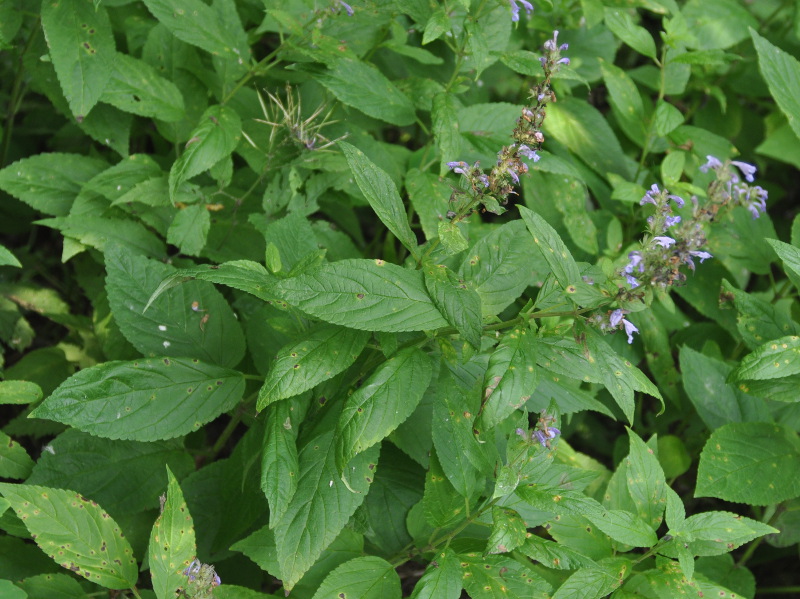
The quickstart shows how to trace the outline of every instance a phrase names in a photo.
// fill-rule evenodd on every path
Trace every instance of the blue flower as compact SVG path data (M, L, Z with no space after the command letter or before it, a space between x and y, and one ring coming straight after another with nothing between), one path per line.
M555 438L556 436L561 434L560 430L554 427L547 427L546 431L536 430L533 434L537 441L544 447L548 447L549 441Z
M518 150L519 154L520 154L530 160L537 162L540 160L540 157L535 150L530 149L527 145L521 145Z
M698 168L699 170L704 173L708 172L709 169L717 169L722 167L721 161L715 157L710 155L706 155L707 162Z
M623 318L622 322L627 336L627 340L628 344L632 344L633 340L633 333L639 333L638 328L629 321Z
M684 262L690 266L691 270L695 270L695 264L691 257L695 257L699 258L701 263L705 260L714 257L709 253L704 251L700 251L692 250L687 253L690 255L684 256Z
M624 312L620 309L615 309L609 317L609 321L612 327L617 327L621 322L628 337L628 342L630 345L633 341L633 333L638 332L638 328L629 321L624 318Z
M625 276L628 283L631 287L633 289L638 288L639 284L638 280L630 274L626 274Z
M653 238L653 241L662 247L667 248L671 247L675 243L675 239L665 236L657 236Z
M664 229L665 231L671 227L681 222L681 216L665 216Z
M737 167L741 171L745 178L746 182L754 182L754 175L756 171L756 167L747 163L742 162L738 161L732 161L731 164Z
M518 1L522 4L525 9L528 16L530 15L534 8L532 4L526 0L514 0L509 0L511 6L512 16L512 22L519 22L519 16L520 8L517 4Z
M654 183L651 187L646 193L640 202L640 206L649 203L657 206L656 196L661 193L658 185Z
M685 205L685 201L679 196L673 194L669 194L667 198L671 199L681 208Z
M630 261L628 265L626 265L625 270L626 273L632 273L636 269L640 273L644 272L643 257L639 251L633 251L629 253L628 257Z
M461 161L453 161L447 163L446 162L447 166L453 170L453 172L466 175L467 173L465 169L469 169L469 165L465 162Z

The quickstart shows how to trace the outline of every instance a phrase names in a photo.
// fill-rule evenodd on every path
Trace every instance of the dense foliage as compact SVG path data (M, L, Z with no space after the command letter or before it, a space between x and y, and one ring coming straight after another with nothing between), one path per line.
M352 0L0 0L0 230L0 405L0 595L15 598L108 596L254 598L576 598L754 597L757 589L791 596L800 540L800 226L796 170L800 161L800 7L786 0Z

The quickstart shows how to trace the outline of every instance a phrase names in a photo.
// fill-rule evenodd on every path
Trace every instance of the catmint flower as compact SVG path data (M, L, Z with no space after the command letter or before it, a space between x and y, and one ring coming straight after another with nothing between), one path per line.
M465 169L469 169L469 165L465 162L461 161L454 161L446 163L448 167L458 174L462 174L466 175L467 173Z
M213 582L213 586L220 586L221 584L221 580L218 574L215 573L214 575Z
M732 161L731 164L737 167L741 171L745 178L746 182L754 182L754 175L757 170L755 166L739 161Z
M557 39L559 32L558 30L554 30L553 35L553 40L547 40L544 44L544 49L552 52L556 51L557 47Z
M337 4L344 8L347 13L348 16L352 16L354 15L354 11L352 7L348 4L342 0L337 0Z
M540 160L540 157L535 150L530 149L528 146L523 144L519 147L518 152L523 156L530 160L537 162Z
M625 276L628 283L631 287L633 289L639 287L639 283L637 279L630 274L626 274Z
M570 60L568 57L564 57L560 59L559 59L556 64L561 64L568 65L570 64Z
M722 167L721 161L715 157L710 155L706 155L707 162L701 166L700 166L699 170L704 173L708 172L709 169L717 169Z
M657 204L656 196L661 193L658 185L654 183L641 200L639 205L644 205L648 203L655 205Z
M488 188L490 184L489 180L487 175L483 174L478 175L478 180L483 184L485 188Z
M666 216L664 223L664 231L677 224L681 222L681 216Z
M547 448L549 445L549 441L553 439L558 435L560 435L560 430L554 427L547 427L547 430L537 430L532 434L536 439L543 447Z
M671 247L676 242L675 239L665 236L657 236L652 240L662 247L667 248Z
M636 268L640 273L644 272L643 257L639 251L633 251L629 253L628 257L630 261L628 265L624 268L626 273L632 273Z
M703 251L697 251L693 250L688 252L688 255L684 256L684 262L689 266L691 270L695 271L695 264L691 257L695 257L699 258L701 263L705 260L713 257L710 253Z
M519 177L515 171L515 170L512 169L510 167L507 171L516 184L519 184Z
M685 203L684 199L679 196L672 194L668 194L668 198L672 200L677 204L679 208L684 208L682 207L686 204Z
M519 22L519 16L520 8L517 4L519 1L523 6L528 16L532 13L534 7L531 3L526 0L509 0L511 8L512 14L512 22Z
M609 317L609 322L614 329L621 323L627 335L629 344L633 343L633 333L639 332L637 327L631 322L624 318L624 312L620 309L615 309Z
M628 344L633 344L633 333L637 333L639 332L638 328L626 319L622 320L625 332L627 335L627 340Z

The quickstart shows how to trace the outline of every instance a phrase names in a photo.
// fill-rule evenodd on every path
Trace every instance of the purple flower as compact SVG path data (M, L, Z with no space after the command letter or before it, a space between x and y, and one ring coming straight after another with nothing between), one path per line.
M547 427L546 431L536 430L533 434L537 441L544 447L548 447L548 442L554 438L561 433L560 430L554 427Z
M485 187L489 187L489 181L488 176L484 174L479 174L478 179L484 186Z
M665 231L669 228L681 222L681 216L665 216L664 229Z
M755 166L739 161L732 161L731 164L737 167L741 171L745 178L747 182L754 182L754 175L757 170Z
M688 252L688 255L683 256L685 263L689 265L690 269L694 271L695 269L695 264L691 257L695 257L699 258L701 263L705 260L713 257L710 253L703 251L697 251L693 250Z
M671 199L681 208L684 206L685 202L682 197L673 194L669 194L667 198Z
M632 273L636 268L640 273L644 272L643 257L639 251L633 251L629 253L628 257L630 261L629 263L625 268L625 273Z
M707 162L701 166L700 166L699 170L704 173L711 169L717 169L723 166L722 165L721 161L715 157L710 155L706 155Z
M509 0L511 6L512 16L512 22L519 22L519 16L520 8L517 4L518 1L522 4L526 11L527 15L530 15L534 8L532 4L526 0L514 0Z
M520 154L530 160L537 162L540 160L540 157L535 150L530 149L527 145L521 145L518 150L519 154Z
M557 64L562 64L569 65L570 63L570 59L566 57L564 57L557 61Z
M628 283L631 287L633 289L638 288L639 284L638 280L630 274L626 274L625 276Z
M467 174L465 169L469 169L469 165L462 161L454 161L446 163L448 167L452 169L454 173L462 174L466 175Z
M519 184L519 178L517 174L513 169L509 168L507 171L516 184Z
M623 319L624 314L621 309L615 309L609 317L609 321L612 327L617 327Z
M346 11L348 15L349 16L353 16L354 12L353 8L342 0L338 0L338 4L342 6Z
M657 184L654 183L651 187L646 193L640 202L640 206L649 203L657 206L656 196L661 193L659 189Z
M221 584L221 580L219 576L215 572L213 582L213 586L220 586Z
M553 40L547 40L544 44L544 49L552 52L556 51L557 47L558 47L557 42L557 38L559 33L558 30L554 30L553 35Z
M671 247L675 243L675 239L665 236L657 236L652 240L662 247L667 248Z
M633 341L633 333L639 333L638 328L626 319L622 319L622 323L625 331L627 335L627 340L630 345Z

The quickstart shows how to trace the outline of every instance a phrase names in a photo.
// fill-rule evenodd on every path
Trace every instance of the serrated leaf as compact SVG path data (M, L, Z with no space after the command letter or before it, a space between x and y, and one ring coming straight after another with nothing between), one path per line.
M489 358L489 362L484 378L484 392L479 421L482 429L492 428L527 402L538 383L538 370L536 364L537 343L533 332L525 328L519 327L506 333Z
M198 279L214 283L221 284L243 291L267 302L275 301L278 297L275 287L276 279L259 263L248 260L236 260L216 265L207 265L179 270L163 280L151 295L144 309L146 312L164 291L181 284L192 279Z
M453 93L443 92L433 96L431 116L433 133L441 155L440 176L447 171L446 162L457 160L461 155L462 138L459 131L458 110L459 106Z
M242 125L241 119L236 111L227 106L216 105L208 108L203 114L198 125L192 132L185 150L171 168L169 176L169 185L170 199L175 202L178 189L183 182L209 169L221 160L229 156L237 146L241 138Z
M408 348L398 352L385 362L346 400L337 425L335 445L335 461L338 471L342 472L352 458L386 437L411 415L430 383L432 370L430 358L417 348Z
M643 103L639 91L631 77L622 69L611 63L607 63L601 59L600 66L603 78L609 93L609 98L611 105L623 131L631 140L643 147L645 139L645 116Z
M605 10L605 24L617 38L641 54L655 60L657 56L655 43L650 33L643 27L636 24L630 14L626 11L622 9L607 8Z
M30 416L64 423L94 435L108 438L147 441L173 438L199 429L202 425L235 406L241 400L244 390L244 379L239 372L187 358L139 359L131 362L111 361L82 370L63 382Z
M417 242L416 237L409 226L404 206L396 187L388 174L375 164L359 149L345 142L339 142L339 146L342 150L350 167L353 177L372 208L383 223L412 254L416 254Z
M458 560L451 550L446 549L444 552L438 553L428 565L424 573L415 586L410 599L457 599L461 596L462 584L462 575Z
M568 295L575 292L575 287L581 280L580 271L570 252L556 231L538 214L520 205L518 208L523 219L537 248L549 266L562 288Z
M34 465L33 461L23 446L18 443L1 430L0 432L0 477L4 478L19 479L27 479Z
M267 412L264 436L264 443L261 469L261 487L270 506L270 526L274 527L286 511L297 488L299 467L296 438L303 413L302 402L297 399L288 399L269 406Z
M199 256L206 244L208 234L211 224L210 214L204 204L194 204L186 207L176 212L167 232L166 238L167 242L178 247L183 255Z
M400 579L392 565L382 558L375 556L366 556L353 559L339 566L327 576L314 595L313 599L331 599L344 596L362 599L400 599L401 593Z
M43 393L40 387L33 382L17 380L8 380L4 381L0 381L0 404L27 404L35 402L42 398Z
M551 585L530 569L513 559L502 556L491 555L483 557L476 553L458 554L462 571L464 588L472 599L547 599L550 595Z
M519 547L525 541L527 532L525 520L514 510L497 506L493 506L492 511L492 531L487 542L487 554L509 553Z
M570 576L556 591L552 596L553 599L599 599L607 596L615 589L620 586L627 572L632 569L632 565L629 561L621 558L599 562L595 566L582 568Z
M339 101L355 108L369 116L399 126L406 126L412 124L416 118L414 105L385 75L373 65L353 58L341 58L333 63L331 68L315 77L317 81L328 89Z
M89 599L87 594L76 579L66 574L56 573L50 573L34 576L26 577L18 581L16 584L20 589L24 590L31 599L45 598L52 599Z
M219 11L198 0L145 0L145 4L150 12L178 39L204 50L231 63L245 65L249 60L250 53L246 34L240 22L222 18Z
M580 516L590 519L601 517L606 511L601 504L580 492L547 484L533 483L519 485L516 490L516 494L528 503L537 509L553 513L557 515L569 515Z
M130 545L113 519L97 504L72 491L29 485L16 485L0 483L0 491L26 526L40 548L59 564L97 584L112 589L127 589L135 586L138 576L138 567Z
M316 326L299 340L284 347L279 351L259 393L257 407L259 411L276 401L297 395L333 377L343 371L355 362L370 337L369 333L322 323Z
M599 515L592 515L589 519L597 528L617 542L636 547L652 547L658 542L658 538L650 525L636 514L623 510L608 510Z
M70 428L51 441L41 455L27 483L72 490L100 502L114 515L134 513L158 506L157 496L166 489L166 479L152 474L160 471L167 465L179 476L184 476L194 469L194 462L178 441L159 441L147 443L106 439L92 436Z
M770 418L768 411L761 400L748 395L741 389L727 382L728 377L733 368L725 363L692 350L687 344L680 348L680 366L685 391L704 423L712 430L731 422L764 421Z
M482 331L481 300L476 291L467 286L464 280L459 278L449 269L444 265L424 266L423 271L426 287L433 302L444 317L459 331L466 341L476 349L480 349Z
M449 526L461 518L466 506L463 498L456 490L445 474L437 455L434 449L431 453L429 466L426 476L423 497L423 510L426 522L434 527L439 528Z
M434 174L414 168L409 170L406 175L404 184L411 203L418 215L421 226L427 240L430 241L438 236L442 224L450 222L443 220L450 209L449 200L452 190L446 182ZM464 250L468 246L462 236Z
M739 366L730 375L731 380L735 381L758 380L766 380L780 378L800 374L800 336L791 335L770 341L762 345L743 358Z
M448 325L434 305L425 288L422 273L379 260L343 260L335 263L324 263L314 272L279 281L277 286L285 300L310 315L332 323L362 330L390 332L429 330L444 327Z
M349 484L344 483L335 466L333 446L333 433L329 432L313 439L301 451L299 457L300 470L297 490L289 508L274 529L281 578L285 589L290 590L343 529L356 509L362 504L374 476L378 454L378 447L369 449L352 460L345 474Z
M66 216L83 185L107 168L107 163L101 160L76 154L58 153L43 153L16 161L0 171L0 189L15 197L39 211L51 216Z
M665 476L660 464L652 449L645 444L643 440L629 428L628 433L630 444L630 452L626 459L627 471L627 486L630 494L638 511L638 515L653 531L657 530L662 520L666 502L666 485Z
M42 25L50 52L50 56L62 90L77 121L81 122L101 97L113 72L113 65L116 54L110 19L104 7L95 8L86 0L54 0L42 3Z
M173 599L176 590L186 585L187 578L183 573L196 554L195 534L193 521L177 480L167 466L168 486L163 508L151 531L148 556L153 589L158 599Z
M772 304L752 294L739 290L726 280L722 284L725 293L729 295L738 313L737 322L737 328L743 340L750 349L754 349L768 340L794 334L800 334L800 326L791 319L790 302Z
M556 569L576 570L585 567L590 567L595 564L594 560L563 544L550 540L544 539L535 535L530 535L518 550L546 567Z
M115 245L121 246L131 254L160 258L165 257L165 247L163 241L140 222L121 218L109 218L83 214L37 221L38 224L59 230L69 241L81 243L77 251L83 251L85 245L103 252L109 247ZM62 259L67 260L74 254L65 254Z
M700 456L695 497L715 497L726 500L754 505L768 505L791 499L800 495L800 442L794 432L776 424L756 423L729 423L712 432Z
M100 100L123 111L141 116L154 118L167 122L179 121L186 116L181 92L175 84L162 76L148 63L122 52L115 54L113 58L114 67Z
M496 315L519 297L523 290L535 280L538 265L535 254L534 245L526 233L522 221L515 220L496 228L473 245L464 257L458 271L459 276L472 285L480 296L483 315Z
M22 265L12 252L2 245L0 245L0 266L10 266L20 268L22 267Z
M692 555L703 556L720 555L731 551L744 544L764 535L778 533L776 529L761 522L732 513L720 511L709 511L693 515L685 519L678 528L670 529L670 533L675 535L679 543L685 543ZM662 552L666 555L672 555L673 547L667 544Z
M450 19L445 8L440 8L432 13L427 22L423 28L424 33L422 41L422 45L425 45L442 36L450 27Z
M159 297L148 306L148 300L158 289L163 280L175 274L175 270L167 265L128 253L117 247L110 247L106 253L107 289L110 307L115 320L126 339L143 354L149 357L161 356L194 358L228 367L236 366L245 354L244 335L235 315L222 295L208 283L196 281L189 282Z
M775 101L788 120L789 124L796 135L800 137L800 76L800 62L793 56L777 47L761 36L751 27L749 31L758 55L760 69L763 76Z

